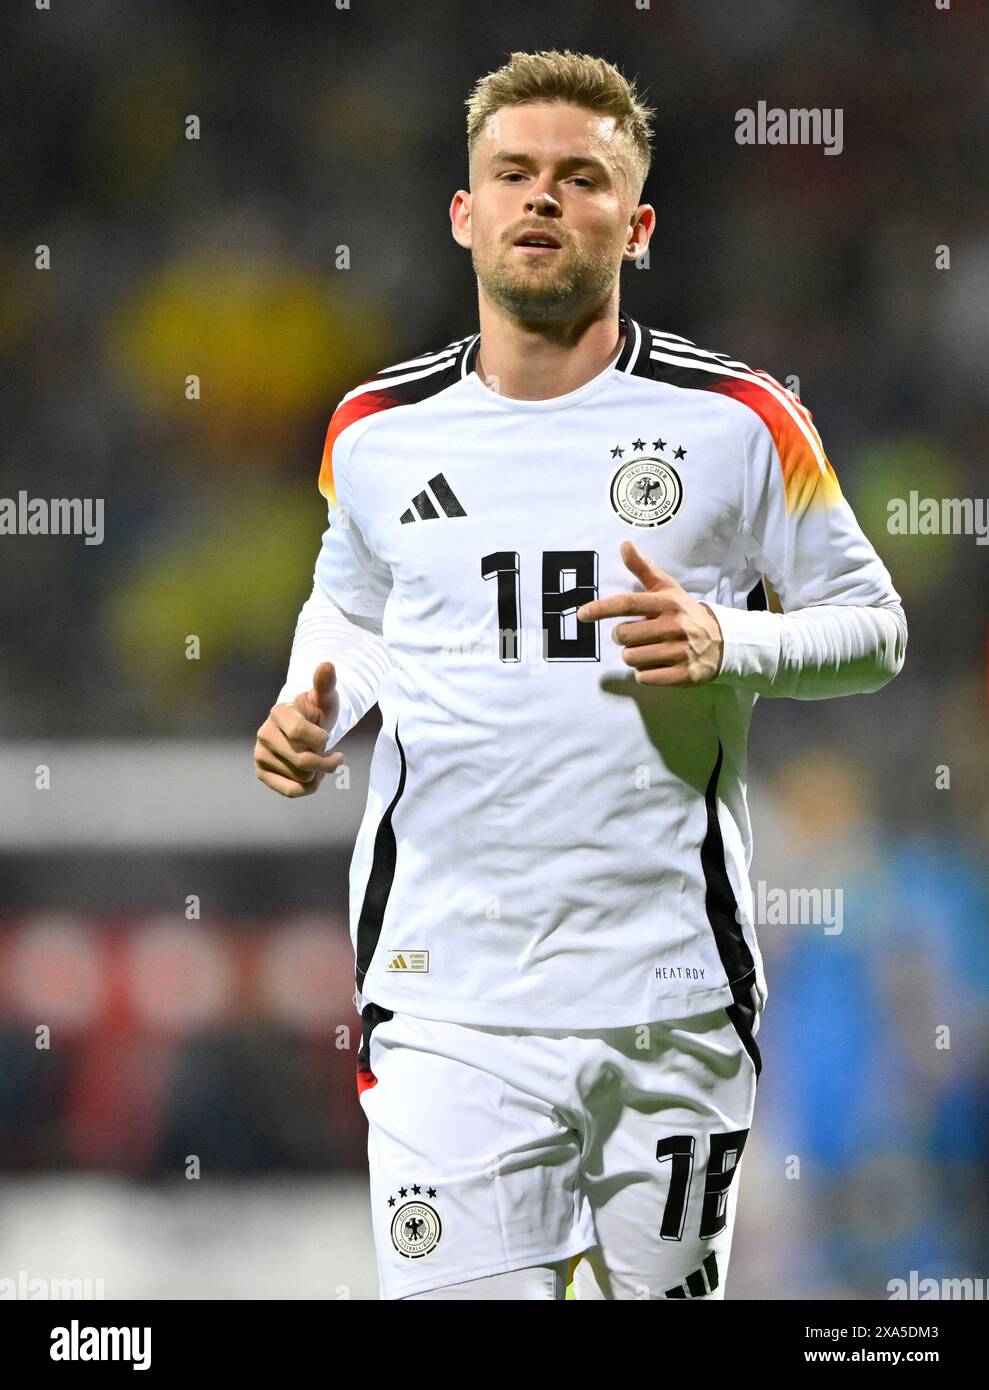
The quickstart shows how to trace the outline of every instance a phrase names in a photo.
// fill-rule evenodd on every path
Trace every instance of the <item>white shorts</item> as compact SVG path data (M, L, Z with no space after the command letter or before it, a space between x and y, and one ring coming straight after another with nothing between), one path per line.
M761 1060L754 1036L760 1021L756 1010L741 1003L689 1018L621 1028L573 1031L478 1027L395 1014L370 1003L365 1009L358 1085L369 1128L368 1146L373 1226L382 1298L393 1299L487 1276L554 1262L587 1252L573 1279L577 1298L723 1298L735 1216L740 1161L751 1122Z

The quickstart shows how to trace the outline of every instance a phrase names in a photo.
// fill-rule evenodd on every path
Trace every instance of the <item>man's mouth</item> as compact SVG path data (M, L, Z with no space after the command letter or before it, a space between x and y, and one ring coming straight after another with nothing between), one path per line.
M541 256L551 254L562 249L556 237L549 233L533 232L525 232L515 240L514 246L522 251L526 256Z

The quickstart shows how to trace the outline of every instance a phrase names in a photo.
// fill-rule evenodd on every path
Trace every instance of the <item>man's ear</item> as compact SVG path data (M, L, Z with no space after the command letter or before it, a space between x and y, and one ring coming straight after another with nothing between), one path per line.
M645 226L646 234L644 243L635 254L636 259L642 255L648 247L657 221L655 211L652 205L639 203L634 209L630 220L630 231L634 223L639 222Z
M455 193L450 206L451 232L454 238L461 246L469 248L471 244L470 223L471 201L471 195L468 190L460 189Z

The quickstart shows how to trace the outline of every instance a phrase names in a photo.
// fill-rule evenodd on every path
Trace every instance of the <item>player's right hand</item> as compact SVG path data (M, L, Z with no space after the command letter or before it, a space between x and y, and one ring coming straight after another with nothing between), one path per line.
M334 664L328 661L320 664L314 672L312 688L296 696L292 701L274 705L257 733L254 755L258 780L290 799L308 795L317 790L324 775L335 770L343 761L342 753L324 754L327 731L337 721L339 705Z

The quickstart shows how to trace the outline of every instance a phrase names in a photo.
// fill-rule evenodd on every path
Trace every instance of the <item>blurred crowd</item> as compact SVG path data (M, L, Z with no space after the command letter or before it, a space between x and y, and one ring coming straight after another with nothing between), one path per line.
M4 13L4 213L0 258L0 399L4 422L0 497L104 497L106 540L88 547L77 537L0 536L0 738L152 736L244 738L245 748L282 682L298 608L308 591L326 511L315 486L326 423L340 395L377 369L476 330L476 290L468 255L449 236L447 204L467 181L464 100L474 80L519 48L571 47L615 60L657 110L653 168L644 195L659 215L647 265L623 269L623 303L636 318L791 381L811 410L843 488L901 592L911 630L905 670L881 695L816 703L760 701L750 739L758 846L752 874L776 885L844 884L842 933L801 926L763 928L770 996L760 1038L765 1060L745 1199L764 1219L739 1226L743 1241L777 1240L760 1296L874 1296L897 1273L985 1274L987 1042L987 548L970 536L889 535L886 508L894 497L985 497L989 329L989 104L985 5L778 0L531 4L302 4L87 1ZM0 1000L0 1165L15 1169L94 1165L144 1175L168 1171L208 1111L218 1163L260 1171L362 1164L362 1118L351 1098L352 1056L331 1036L257 1001L167 1030L135 1009L100 1006L39 1091L36 1050L8 975ZM844 109L844 148L738 146L734 112L758 104ZM96 970L116 979L141 913L121 925L64 899L57 863L40 869L53 911L76 913L70 930L103 943ZM250 930L274 934L293 904L293 876L274 860ZM336 877L324 910L334 961L347 958L345 884ZM10 961L33 929L14 894L0 938L0 960ZM144 1094L125 1134L114 1138L122 1106ZM802 1177L784 1184L783 1163L800 1154ZM187 660L188 635L201 638L201 658ZM139 1050L121 1065L121 1036Z

